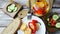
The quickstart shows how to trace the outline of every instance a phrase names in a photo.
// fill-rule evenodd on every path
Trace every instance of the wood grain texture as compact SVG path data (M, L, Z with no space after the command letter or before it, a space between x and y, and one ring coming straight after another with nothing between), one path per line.
M11 23L9 22L11 22L13 18L12 18L7 15L0 9L0 26L7 26L7 25Z
M7 15L2 11L0 9L0 27L1 25L0 30L0 32L5 28L1 26L8 26L8 23L9 25L12 20L12 18ZM55 6L59 7L58 6L60 7L60 0L56 0L54 6L57 7ZM54 8L53 7L52 12L56 12L60 13L60 8L56 8L58 9ZM60 34L60 30L57 31L53 33L50 34ZM15 1L22 4L22 2L19 0L17 0ZM2 3L2 5L6 3L7 2L4 2L0 3L1 5ZM0 8L2 8L4 7L0 5ZM25 3L23 3L23 4L24 4ZM58 5L58 3L59 3L59 4ZM3 28L1 28L1 27L2 27Z
M1 34L15 34L17 31L19 27L20 29L21 23L22 23L20 18L16 17L18 18L16 18L4 29Z

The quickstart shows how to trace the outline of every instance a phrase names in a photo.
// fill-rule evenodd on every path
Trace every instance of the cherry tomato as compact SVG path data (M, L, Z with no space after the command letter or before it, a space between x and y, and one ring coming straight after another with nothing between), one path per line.
M51 26L54 27L55 27L55 24L51 23Z
M57 22L51 18L50 17L49 25L50 23L52 27L53 26L54 27Z

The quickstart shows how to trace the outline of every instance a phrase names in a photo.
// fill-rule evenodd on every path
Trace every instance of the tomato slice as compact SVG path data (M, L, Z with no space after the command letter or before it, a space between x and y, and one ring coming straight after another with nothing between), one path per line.
M33 7L33 13L36 14L40 15L40 14L44 15L45 13L44 8L37 8Z
M51 22L51 26L54 27L56 25L52 23Z
M57 22L51 18L50 19L49 24L51 24L51 26L55 27L55 25Z

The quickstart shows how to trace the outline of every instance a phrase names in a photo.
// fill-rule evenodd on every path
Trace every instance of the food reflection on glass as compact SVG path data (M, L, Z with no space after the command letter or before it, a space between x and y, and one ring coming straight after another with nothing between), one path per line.
M36 0L36 3L32 6L33 12L34 15L38 16L42 16L46 14L47 12L48 14L49 9L49 5L47 1L45 0Z
M28 25L24 23L21 25L20 30L21 30L25 33L23 34L36 34L36 31L40 30L39 29L39 25L40 25L38 21L36 20L32 20L32 22L29 22Z
M18 8L17 8L16 4L9 4L7 7L7 11L11 13L17 11Z
M59 14L55 13L53 15L48 18L47 19L48 25L49 27L60 28L60 24L59 20L60 18Z

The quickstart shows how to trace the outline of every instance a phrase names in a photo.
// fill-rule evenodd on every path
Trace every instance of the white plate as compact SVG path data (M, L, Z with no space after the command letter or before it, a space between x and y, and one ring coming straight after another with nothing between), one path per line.
M46 32L46 28L44 22L42 21L43 20L35 16L32 16L32 19L30 20L27 19L27 15L26 17L22 19L22 22L28 24L28 22L32 21L33 19L36 20L41 23L41 24L38 31L37 30L36 34L45 34ZM21 34L23 33L18 33Z

